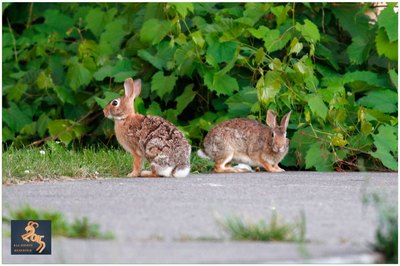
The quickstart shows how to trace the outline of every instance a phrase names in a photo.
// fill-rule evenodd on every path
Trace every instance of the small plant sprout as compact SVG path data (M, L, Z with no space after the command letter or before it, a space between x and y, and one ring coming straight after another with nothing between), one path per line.
M223 228L225 232L229 235L232 240L268 241L277 241L300 242L305 242L305 216L303 212L301 213L299 222L291 224L286 223L280 218L275 210L272 213L269 223L262 219L255 223L253 222L246 221L242 218L238 216L233 216L223 219L216 217L218 225Z
M27 205L17 210L10 210L10 217L3 216L2 220L5 223L9 223L13 220L51 220L52 224L52 234L55 236L61 236L73 238L94 239L113 239L115 238L112 232L109 231L104 233L100 231L100 225L96 224L90 222L87 217L79 218L75 219L74 223L69 223L65 218L63 214L59 212L43 211L36 210Z

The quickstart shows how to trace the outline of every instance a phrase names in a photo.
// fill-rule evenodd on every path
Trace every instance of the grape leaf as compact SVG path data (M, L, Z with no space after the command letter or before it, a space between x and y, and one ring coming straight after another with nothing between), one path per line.
M147 20L143 25L140 31L140 40L143 42L153 44L153 45L158 43L167 35L171 28L171 24L169 21L152 18L152 19Z
M397 61L398 57L398 41L392 42L390 42L386 33L383 29L379 29L377 33L375 41L376 41L376 48L379 56L385 55L388 58L393 61Z
M331 154L324 145L319 142L313 142L315 143L311 144L309 148L305 157L305 163L306 169L310 169L313 167L318 171L333 171L332 167L333 163Z
M366 107L369 107L380 111L386 113L393 113L397 112L397 104L398 94L395 92L391 90L376 90L378 91L373 91L368 93L367 96L365 96L359 99L358 103Z
M87 69L80 63L71 63L69 67L66 75L67 81L70 87L76 92L78 88L89 84L92 78L92 76L91 72Z
M112 50L119 50L120 48L121 43L126 33L124 29L126 22L124 19L119 18L112 21L105 25L105 29L103 33L101 34L100 39L100 44L109 46Z
M373 152L369 152L369 154L378 159L387 167L392 170L398 170L398 163L396 159L397 157L398 133L395 127L387 125L381 125L378 130L379 130L378 134L373 134L374 144L377 150Z
M378 17L378 21L377 22L379 26L379 27L383 27L386 31L388 38L389 42L393 42L398 40L398 16L399 15L394 12L394 7L390 5L389 5L383 10L382 10Z
M85 18L86 24L87 24L86 28L90 30L97 38L99 38L101 33L103 32L105 23L104 22L105 13L99 8L93 8L88 12Z
M194 84L190 84L185 87L184 91L181 95L176 98L177 105L176 106L176 115L177 115L181 114L186 107L190 104L196 95L196 94L193 90Z
M258 101L257 96L257 92L254 88L250 87L245 87L237 93L227 99L225 102L229 109L229 114L230 114L236 117L237 116L242 117L248 115L251 111L251 109L256 102Z
M163 71L158 71L153 77L151 83L151 88L152 92L153 92L163 100L165 96L170 94L174 88L177 78L177 76L173 74L169 76L164 76L164 75Z
M328 109L322 99L321 96L315 93L312 93L308 98L308 104L312 112L316 115L325 120L327 115Z
M320 34L318 28L314 23L307 19L305 19L303 25L297 22L296 25L296 29L301 33L305 40L311 43L317 43L320 39Z
M176 9L179 14L184 18L187 16L188 12L189 12L193 13L194 9L193 3L187 2L179 2L175 3L171 3Z

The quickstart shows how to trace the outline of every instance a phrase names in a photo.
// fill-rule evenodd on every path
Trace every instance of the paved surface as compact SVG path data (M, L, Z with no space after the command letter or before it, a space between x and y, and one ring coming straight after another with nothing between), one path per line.
M94 180L82 180L58 182L45 182L3 187L3 215L7 215L9 208L14 209L26 203L36 209L60 211L69 219L85 216L89 217L90 221L98 223L104 231L111 230L116 236L116 240L81 240L53 237L52 255L44 256L10 256L10 238L3 238L3 263L99 263L103 262L134 263L260 263L283 262L345 262L349 263L370 262L375 256L370 249L377 223L376 209L362 205L362 195L367 192L377 192L397 206L398 182L397 173L335 173L287 172L277 174L268 173L191 175L184 179L125 178ZM298 221L301 210L305 212L307 229L306 236L308 243L303 246L293 243L230 241L215 221L216 216L223 217L235 214L251 221L262 219L269 220L273 209L288 222Z

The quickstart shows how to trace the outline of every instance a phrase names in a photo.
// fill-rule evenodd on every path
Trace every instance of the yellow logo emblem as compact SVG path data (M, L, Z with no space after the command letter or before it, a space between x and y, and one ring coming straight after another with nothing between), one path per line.
M26 233L22 235L21 236L23 240L29 242L31 241L39 244L39 247L35 250L39 252L37 253L42 253L46 246L45 242L42 239L45 237L42 235L37 235L35 232L35 228L39 228L39 224L37 222L29 221L26 227L25 228Z

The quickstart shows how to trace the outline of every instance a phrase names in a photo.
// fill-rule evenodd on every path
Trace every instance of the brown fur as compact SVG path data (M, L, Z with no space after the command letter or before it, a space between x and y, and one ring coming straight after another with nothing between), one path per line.
M160 117L135 114L133 106L134 98L140 94L141 84L140 80L127 79L124 84L125 90L125 95L119 98L112 100L104 109L104 115L109 118L115 120L115 133L118 141L123 147L127 151L134 157L133 170L128 176L145 176L149 177L164 176L176 176L177 171L190 170L190 157L191 147L181 132L171 123ZM147 159L151 165L151 171L141 171L143 159ZM114 101L119 103L115 106L113 105Z
M263 166L267 171L274 172L285 171L279 167L278 164L288 152L289 141L286 137L286 131L290 116L290 112L284 116L280 125L276 124L276 114L272 111L268 111L267 120L268 127L252 119L238 118L226 121L213 128L207 135L204 140L204 153L215 162L215 172L241 172L248 171L245 169L229 167L224 166L230 162L243 163L255 166Z

